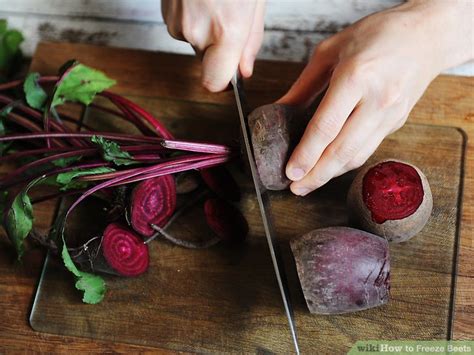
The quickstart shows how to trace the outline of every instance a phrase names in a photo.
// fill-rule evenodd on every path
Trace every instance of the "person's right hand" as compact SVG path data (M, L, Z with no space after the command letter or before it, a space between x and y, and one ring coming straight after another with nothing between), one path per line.
M262 42L264 26L264 0L243 0L239 1L227 0L162 0L162 13L169 32L172 37L189 42L197 53L202 56L202 85L212 92L222 91L226 88L235 72L239 69L244 78L252 75L255 58Z

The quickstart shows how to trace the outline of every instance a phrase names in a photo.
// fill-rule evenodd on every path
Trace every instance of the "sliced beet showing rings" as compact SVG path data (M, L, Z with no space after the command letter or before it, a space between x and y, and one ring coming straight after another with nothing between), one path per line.
M144 244L142 239L127 227L117 223L111 223L106 228L104 232L102 244L103 254L105 259L110 266L118 273L123 276L131 277L140 275L147 271L149 264L149 256L148 245Z
M348 195L348 206L350 214L355 223L365 230L384 237L393 242L402 242L408 240L420 232L426 224L431 214L433 203L431 191L427 178L417 167L405 162L394 160L386 160L364 168L356 176L350 188Z
M176 208L176 185L173 175L164 175L157 177L148 179L141 182L134 188L131 195L130 214L129 218L133 229L142 235L148 237L152 236L155 232L151 225L164 226L172 216Z

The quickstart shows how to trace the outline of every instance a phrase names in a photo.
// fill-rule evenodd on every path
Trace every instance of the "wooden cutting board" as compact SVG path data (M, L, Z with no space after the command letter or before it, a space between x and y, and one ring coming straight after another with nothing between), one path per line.
M185 250L160 241L154 242L151 247L152 264L149 273L138 279L108 278L109 293L101 306L82 305L69 276L50 259L46 265L38 290L31 317L31 324L35 330L58 334L83 336L120 342L126 342L176 350L211 352L271 352L286 353L292 350L288 329L251 186L245 176L236 171L244 191L241 207L250 223L251 230L247 243L236 250L222 245L205 251ZM317 227L346 224L345 196L353 174L347 174L305 199L295 197L286 192L273 194L272 203L290 282L290 288L296 315L296 323L303 353L346 351L358 339L445 339L450 337L453 318L454 272L456 266L465 140L461 131L455 128L410 124L387 139L372 159L395 158L409 161L420 167L429 178L433 192L435 204L430 222L418 236L406 244L391 246L392 260L392 300L387 306L350 315L325 317L310 315L305 306L288 246L290 239ZM88 65L99 68L118 81L116 91L133 99L160 117L178 137L228 142L238 137L238 120L231 93L210 94L200 89L197 62L190 57L84 46L61 46L43 45L33 64L33 69L46 74L54 73L60 64L73 57ZM281 77L275 77L275 67L267 63L259 63L255 76L248 84L248 94L253 106L271 102L288 88L300 68L294 65L279 66ZM102 127L109 124L106 117L89 112L88 123ZM71 223L74 231L84 230L84 221L79 214ZM133 61L132 70L126 65Z

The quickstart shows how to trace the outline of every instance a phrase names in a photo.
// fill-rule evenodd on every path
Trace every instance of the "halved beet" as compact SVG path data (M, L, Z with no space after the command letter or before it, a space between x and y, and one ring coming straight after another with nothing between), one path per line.
M132 191L130 206L130 222L135 231L144 236L150 236L154 234L151 224L157 225L163 227L174 213L176 206L176 187L174 178L170 175L165 175L141 181Z
M247 236L249 229L248 223L245 218L239 210L231 204L220 198L212 198L207 200L204 205L204 210L207 224L217 235L220 239L230 241L243 241Z
M393 242L404 242L420 232L427 222L431 214L433 204L431 190L426 177L418 168L407 163L395 160L386 160L367 167L361 170L352 183L348 196L348 206L351 216L360 227L370 232L384 237Z
M300 141L306 127L314 112L315 107L319 102L319 96L312 105L305 110L301 108L283 104L270 104L259 107L252 111L248 117L252 143L256 164L260 179L264 187L269 190L282 190L288 188L291 182L286 176L286 165L296 144Z
M239 187L235 180L231 174L226 167L222 166L217 166L215 167L207 168L200 171L202 178L208 187L221 198L226 199L232 201L239 201L241 196Z
M338 314L363 310L382 305L387 303L389 299L390 281L390 255L387 241L375 235L359 230L346 227L332 227L314 230L290 242L291 248L296 264L299 280L310 312L320 314Z
M149 263L149 256L148 247L134 232L122 225L116 223L112 223L107 226L104 232L102 244L103 254L108 264L121 275L130 277L139 275L143 273L148 269Z

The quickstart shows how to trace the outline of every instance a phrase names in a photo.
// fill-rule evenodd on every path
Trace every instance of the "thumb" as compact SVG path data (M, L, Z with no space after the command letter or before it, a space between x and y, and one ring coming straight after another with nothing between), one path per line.
M242 46L239 46L231 42L229 43L211 44L205 51L202 62L202 83L205 88L212 92L218 92L226 89L238 67L242 52Z

